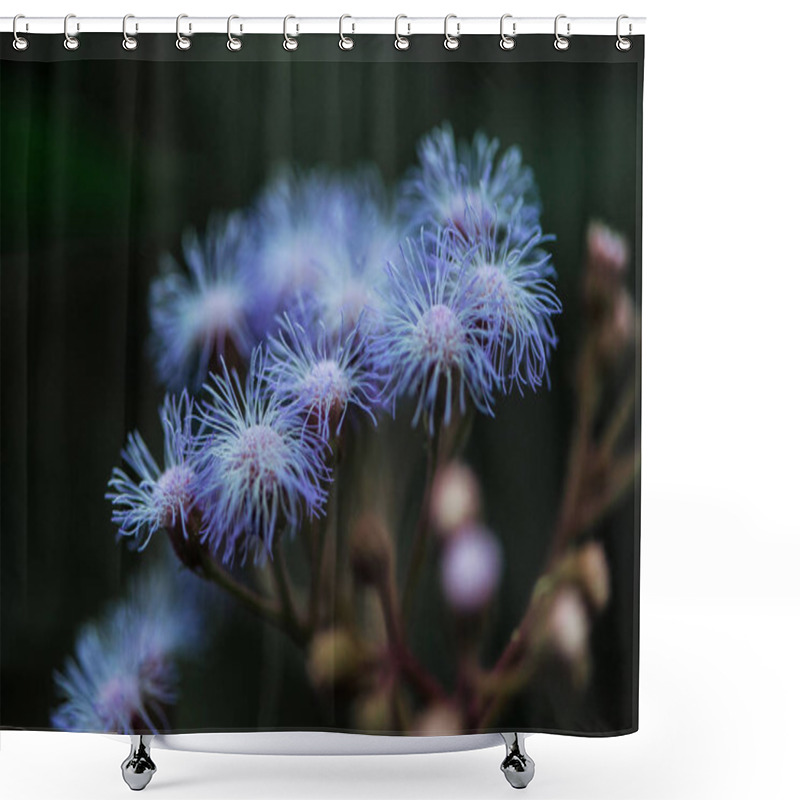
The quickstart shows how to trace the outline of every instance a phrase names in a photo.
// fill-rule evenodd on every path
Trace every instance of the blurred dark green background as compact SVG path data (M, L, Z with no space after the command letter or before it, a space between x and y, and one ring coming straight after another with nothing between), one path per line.
M561 342L552 362L552 391L499 402L496 421L479 420L467 455L484 481L488 521L503 541L507 565L486 645L486 659L496 657L527 603L528 594L546 551L558 503L572 415L571 374L581 325L579 286L587 221L598 217L626 234L638 255L641 63L638 58L602 64L588 51L539 62L520 54L501 54L495 42L478 61L442 57L440 40L427 47L415 38L411 53L370 62L360 39L361 62L339 55L334 41L323 60L245 59L148 61L124 59L116 36L114 60L82 60L81 53L57 62L0 61L2 201L1 283L2 305L2 492L0 554L0 725L47 728L54 701L52 672L71 651L78 626L123 592L125 577L143 558L116 543L104 488L127 431L137 426L159 452L157 409L161 394L145 352L147 290L163 251L177 252L186 226L203 226L210 212L247 205L277 164L348 166L375 161L388 182L396 181L414 161L418 137L447 120L460 138L480 130L520 149L535 171L542 198L544 228L558 237L552 248L565 312L556 322ZM176 729L330 726L308 699L303 664L272 632L262 630L244 613L234 613L202 662L183 670L184 699L175 720ZM594 681L580 702L533 688L505 722L509 729L554 728L583 732L624 731L636 727L638 506L631 495L598 531L613 571L612 603L593 631ZM442 674L451 646L432 571L426 577L414 645ZM630 287L640 294L634 270Z

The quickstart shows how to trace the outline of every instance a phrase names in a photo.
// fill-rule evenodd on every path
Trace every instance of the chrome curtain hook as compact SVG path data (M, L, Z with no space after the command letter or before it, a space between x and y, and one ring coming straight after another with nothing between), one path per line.
M284 18L283 31L284 38L283 47L286 51L293 51L297 49L299 45L297 38L291 37L288 32L288 24L290 20L294 20L296 19L293 15L288 15ZM295 25L297 35L299 32L299 25Z
M231 26L233 20L239 19L238 15L232 15L228 17L227 28L227 32L228 40L226 45L230 52L237 52L242 48L243 44L241 39L232 35ZM240 34L242 31L242 26L240 23Z
M64 19L64 48L71 51L77 50L80 45L78 38L69 34L69 20L77 18L75 14L67 14ZM76 23L76 33L80 31L79 23Z
M407 32L405 37L399 34L399 23L401 19L408 19L406 15L402 14L395 17L395 40L394 45L397 50L404 51L409 49L410 44L411 28L410 23L407 21Z
M191 46L191 39L181 33L181 20L189 18L187 14L179 14L176 19L176 47L180 50L184 51L189 49ZM189 32L191 32L191 22L189 25Z
M129 19L135 19L134 15L128 14L123 17L122 28L122 33L123 37L122 42L122 47L128 51L132 51L136 49L138 45L138 41L135 36L130 36L127 32L127 23ZM138 32L138 22L135 26L135 30Z
M504 29L505 21L508 19L513 19L512 14L505 14L501 16L500 23L500 48L507 51L514 49L516 42L514 37L516 36L516 23L512 21L512 32L510 36L505 33Z
M12 29L13 35L13 46L16 51L23 51L27 49L29 45L29 41L24 37L19 35L18 30L18 20L25 19L25 15L17 14L13 19ZM26 32L28 26L26 22Z
M621 24L622 20L626 20L630 18L626 15L621 15L617 18L616 29L617 40L616 43L616 48L620 51L625 52L631 49L632 45L632 40L621 35ZM628 35L632 35L632 25L629 21L628 26Z
M351 15L345 14L340 17L339 24L339 48L346 51L352 50L354 46L354 42L353 38L344 35L343 30L343 24L346 19L352 19ZM355 24L351 22L351 33L355 33Z
M457 49L460 45L459 37L460 35L460 22L459 22L456 14L449 14L445 17L444 24L444 47L448 50L452 51ZM448 30L448 24L451 19L456 19L456 32L455 36L451 35Z
M559 21L562 19L567 19L567 15L560 14L555 17L554 28L554 33L555 37L554 46L558 51L564 51L568 49L570 45L569 37L571 34L571 25L568 20L566 28L567 33L566 38L559 33Z

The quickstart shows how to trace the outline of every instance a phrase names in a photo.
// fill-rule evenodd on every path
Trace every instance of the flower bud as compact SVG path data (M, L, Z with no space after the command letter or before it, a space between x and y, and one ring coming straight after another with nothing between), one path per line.
M596 542L591 542L580 549L576 556L576 570L580 585L586 597L596 612L600 611L607 605L610 595L610 579L607 562L602 546Z
M567 586L558 590L550 606L547 623L547 639L554 650L568 662L576 662L583 659L587 655L590 623L586 607L579 591L574 586Z
M312 682L319 688L329 688L353 681L360 676L367 655L348 632L331 628L321 632L314 636L310 644L307 669Z
M463 463L453 462L437 471L433 484L431 496L431 520L437 531L444 536L448 536L460 528L476 520L480 514L481 506L481 495L479 483L473 471Z
M392 700L391 695L387 687L381 687L357 699L354 705L354 714L357 727L365 731L385 731L390 729L392 724Z
M615 292L602 322L597 341L600 355L605 362L613 362L627 347L633 341L636 321L633 301L628 291L620 287Z
M349 543L351 564L355 578L366 585L375 585L387 581L393 557L393 547L389 533L382 519L373 513L365 513L358 519L352 529Z
M473 613L482 609L492 597L500 576L502 565L502 552L499 542L493 534L481 526L468 526L447 540L441 562L441 576L443 592L448 603L455 611L463 613Z
M619 278L626 270L628 265L629 253L628 245L624 237L600 221L592 221L587 228L587 238L588 266L590 270L611 278Z
M428 708L419 715L414 725L414 734L422 736L440 736L458 734L462 732L464 727L463 721L457 708L449 704L439 703Z

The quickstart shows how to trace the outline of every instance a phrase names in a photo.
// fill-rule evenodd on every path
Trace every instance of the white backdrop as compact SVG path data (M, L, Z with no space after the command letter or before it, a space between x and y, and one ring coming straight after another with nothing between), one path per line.
M421 15L615 16L621 13L647 16L644 153L644 306L642 538L641 732L621 739L593 740L535 736L528 741L538 772L527 792L541 800L580 798L626 800L762 797L777 800L799 796L795 762L800 698L797 664L800 623L800 562L798 370L800 271L798 142L796 37L800 21L799 5L765 1L751 7L673 0L668 3L570 2L569 7L511 2L501 8L482 0L408 2L402 6L383 0L348 0L347 6L298 0L279 5L237 0L234 8L215 0L139 0L135 7L116 0L87 0L67 6L54 0L26 0L26 5L2 10L29 16L136 15L260 16ZM511 791L499 771L501 749L473 753L394 757L302 758L207 755L154 751L159 770L146 793L158 798L438 798L507 798ZM106 798L128 796L118 768L128 748L101 736L5 732L0 735L0 795L4 798Z

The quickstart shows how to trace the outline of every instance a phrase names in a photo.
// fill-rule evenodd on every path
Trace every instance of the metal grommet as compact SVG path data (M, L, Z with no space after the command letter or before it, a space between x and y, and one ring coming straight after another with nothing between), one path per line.
M182 34L180 28L181 20L188 18L188 14L179 14L176 19L176 47L180 50L185 51L189 49L192 43L190 38ZM191 23L189 23L189 33L192 30Z
M452 51L456 50L460 45L459 37L460 35L460 23L455 14L448 14L444 20L444 42L443 42L445 49ZM448 24L451 19L456 19L456 35L454 36L448 33Z
M569 37L571 34L571 26L570 22L567 22L567 36L565 37L559 33L559 21L562 19L567 19L567 15L560 14L555 17L554 30L555 39L554 44L555 49L562 51L569 49L570 44Z
M122 33L123 37L121 45L127 51L132 51L136 49L138 45L138 41L135 36L130 36L127 32L127 20L136 18L132 14L128 14L123 17L122 26ZM138 33L138 22L135 26L135 29Z
M620 31L621 25L621 21L630 18L626 15L621 15L617 18L616 31L617 38L616 45L617 49L622 52L626 52L632 48L632 41L628 38L622 36ZM630 22L628 24L628 34L632 34L632 26Z
M395 40L394 45L397 50L402 51L408 50L410 46L410 40L411 32L410 23L407 23L407 31L406 36L401 36L399 32L399 21L402 19L408 19L406 15L402 14L395 17Z
M12 29L13 35L13 48L17 51L24 51L29 47L29 42L26 38L19 35L17 27L18 20L25 19L25 15L17 14L13 19ZM26 22L26 32L28 26Z
M288 33L288 21L297 19L291 15L287 15L284 19L283 31L284 37L283 48L288 51L293 51L297 49L299 45L298 39L291 37ZM299 25L296 25L296 34L299 34Z
M227 32L228 40L226 45L230 52L236 52L242 49L243 43L241 39L232 35L231 26L232 21L240 18L234 14L228 17L227 28ZM242 26L240 23L240 34L242 31Z
M506 19L511 19L513 18L511 14L503 14L500 20L500 40L499 44L501 48L506 51L514 49L516 42L514 37L516 36L516 23L512 21L512 33L509 37L504 31L504 24Z
M80 45L78 38L69 34L68 28L69 20L77 17L75 14L67 14L64 19L64 40L63 44L65 49L72 51L77 50ZM79 24L76 24L76 32L80 31Z

